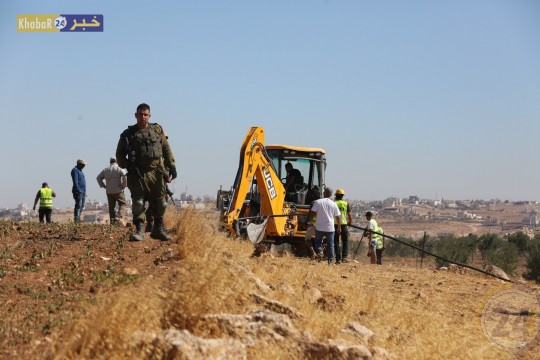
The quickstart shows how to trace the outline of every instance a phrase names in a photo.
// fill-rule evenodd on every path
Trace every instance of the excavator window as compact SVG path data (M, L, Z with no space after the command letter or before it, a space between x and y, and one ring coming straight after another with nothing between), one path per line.
M302 178L301 183L296 184L291 192L287 188L286 201L295 203L300 206L308 206L313 201L320 198L320 190L323 186L325 165L324 156L316 155L309 153L304 153L300 151L290 151L278 149L272 149L267 151L277 174L284 185L286 185L287 173L286 168L286 164L290 163L294 168L300 172Z

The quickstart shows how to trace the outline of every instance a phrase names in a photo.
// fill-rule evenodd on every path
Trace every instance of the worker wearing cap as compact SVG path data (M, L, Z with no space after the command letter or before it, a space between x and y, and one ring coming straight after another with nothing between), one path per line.
M369 248L368 253L370 257L371 264L376 264L377 262L376 253L376 249L379 241L380 235L378 232L379 227L375 219L373 219L373 213L369 210L365 215L366 219L368 222L366 228L371 231L364 231L364 236L369 239L368 245L369 243Z
M40 204L38 211L39 215L39 222L43 223L45 218L47 223L51 223L52 205L52 198L56 196L55 192L49 187L47 182L42 182L42 188L38 192L35 198L35 201L33 207L34 211L39 200Z
M347 201L343 200L345 194L344 190L340 188L336 190L335 195L335 202L339 209L341 213L341 225L335 224L336 230L335 234L334 245L336 256L336 263L338 264L341 262L345 263L348 262L348 242L349 238L348 229L348 224L352 224L352 215L351 211L350 206ZM341 232L337 232L337 226L341 226ZM340 238L341 240L341 249L340 246Z
M73 181L72 191L73 197L75 201L74 212L74 222L80 222L80 217L81 213L84 208L85 204L86 190L86 183L85 176L83 170L87 162L82 159L78 159L76 165L71 172L72 183Z
M135 115L136 124L128 127L120 136L116 151L116 158L120 167L127 169L127 184L131 194L132 204L133 221L136 227L136 231L131 237L131 241L141 241L145 239L144 223L146 219L145 212L145 200L151 206L154 217L154 224L150 237L163 241L172 240L165 231L163 219L167 205L165 184L170 182L177 177L175 161L172 151L163 129L159 124L149 122L151 117L149 104L142 103L137 107Z
M125 210L126 202L124 193L124 189L127 185L126 170L119 167L115 157L110 157L110 165L102 170L96 178L99 186L106 189L106 193L107 197L109 210L110 224L117 224L121 223ZM118 212L114 211L118 203Z

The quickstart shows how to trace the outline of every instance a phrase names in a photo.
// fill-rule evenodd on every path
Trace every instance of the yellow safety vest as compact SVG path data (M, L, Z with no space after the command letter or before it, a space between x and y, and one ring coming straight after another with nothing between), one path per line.
M372 220L368 220L374 225L372 236L372 240L378 240L380 238L380 234L378 233L379 229L377 222L373 219L370 219Z
M40 191L40 208L52 208L52 196L53 190L49 188L41 188Z
M347 215L348 203L344 200L335 200L335 202L339 209L341 213L341 225L347 225Z
M381 235L377 235L379 236L377 246L376 248L378 249L382 249L384 247L383 238L382 234L384 234L383 228L379 226L377 232Z

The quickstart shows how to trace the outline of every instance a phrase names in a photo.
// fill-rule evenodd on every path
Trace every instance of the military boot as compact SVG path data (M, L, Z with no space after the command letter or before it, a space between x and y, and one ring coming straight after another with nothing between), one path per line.
M141 241L145 240L145 232L143 226L143 222L139 220L135 224L136 228L136 232L131 236L130 241Z
M154 239L156 239L162 241L170 241L172 238L166 234L164 227L163 220L163 218L155 218L154 220L154 224L153 229L150 236Z
M153 228L153 222L151 221L147 221L146 223L145 232L152 232Z

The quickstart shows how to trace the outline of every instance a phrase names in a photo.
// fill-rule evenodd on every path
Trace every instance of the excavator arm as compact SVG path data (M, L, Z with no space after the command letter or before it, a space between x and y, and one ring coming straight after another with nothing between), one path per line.
M268 219L266 227L266 235L273 236L292 236L296 227L296 208L285 202L286 191L274 168L271 160L266 152L264 144L264 129L260 127L251 127L246 136L241 147L239 167L232 189L232 193L228 207L223 217L226 228L232 233L238 235L236 224L243 216L241 211L252 184L254 177L258 186L260 198L260 212L258 216Z

